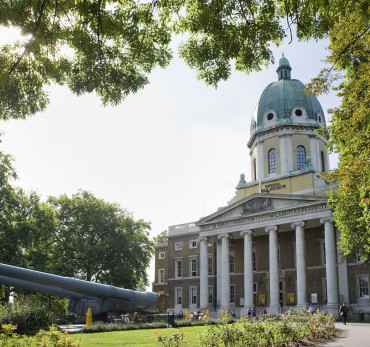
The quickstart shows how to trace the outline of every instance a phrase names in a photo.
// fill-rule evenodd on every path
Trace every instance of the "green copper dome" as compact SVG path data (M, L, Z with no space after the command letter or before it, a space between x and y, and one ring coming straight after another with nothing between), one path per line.
M279 66L277 70L278 76L278 81L270 84L266 87L262 94L254 112L252 123L252 132L288 123L297 124L303 124L312 125L316 127L321 127L325 121L323 109L316 97L302 93L305 87L303 83L295 79L291 79L291 68L288 60L283 56L279 61Z

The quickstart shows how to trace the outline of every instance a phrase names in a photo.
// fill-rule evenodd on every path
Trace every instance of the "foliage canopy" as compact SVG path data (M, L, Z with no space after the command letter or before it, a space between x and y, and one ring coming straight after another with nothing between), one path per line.
M0 119L24 118L45 109L49 101L47 87L51 84L67 85L77 95L94 92L100 97L103 104L119 104L128 94L136 92L148 83L148 74L156 67L166 67L173 55L168 45L175 34L183 34L185 38L179 49L179 54L189 66L197 71L198 78L216 87L220 80L225 80L230 76L232 63L238 71L252 72L274 61L270 45L279 45L284 37L296 35L301 40L325 38L334 26L353 11L363 21L368 20L368 5L366 1L342 0L327 2L308 0L212 0L208 1L190 0L155 0L148 2L137 0L126 1L110 0L22 0L22 1L0 1L0 26L19 28L26 39L0 47Z

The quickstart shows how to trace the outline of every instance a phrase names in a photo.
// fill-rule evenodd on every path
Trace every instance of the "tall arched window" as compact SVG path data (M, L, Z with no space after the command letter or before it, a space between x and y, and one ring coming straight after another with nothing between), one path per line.
M277 166L276 153L276 149L272 148L274 149L269 150L268 155L269 173L273 173L277 172Z
M305 165L306 155L305 148L302 146L298 146L296 151L297 157L297 168L298 170L302 170L303 169Z
M325 152L321 151L321 164L322 172L325 172L325 160L324 153Z
M257 169L256 166L256 158L253 158L253 180L257 180L256 169Z

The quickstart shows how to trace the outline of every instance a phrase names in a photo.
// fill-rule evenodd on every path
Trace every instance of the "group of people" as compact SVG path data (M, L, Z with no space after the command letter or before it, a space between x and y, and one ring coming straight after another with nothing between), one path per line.
M190 312L188 319L189 321L201 319L205 316L203 313L198 310L197 310L193 312Z

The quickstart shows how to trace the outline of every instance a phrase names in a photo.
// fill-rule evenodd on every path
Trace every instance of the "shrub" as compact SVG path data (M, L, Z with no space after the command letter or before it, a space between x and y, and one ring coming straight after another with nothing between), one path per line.
M13 307L5 308L1 309L0 322L1 325L6 324L11 324L17 327L17 332L25 332L47 327L51 325L55 322L55 316L49 312L46 307L35 307L27 305L14 305Z
M153 329L168 328L169 326L167 323L161 322L146 323L134 324L121 324L123 325L101 322L95 322L91 325L82 329L81 332L84 333L105 332L112 331L114 331L135 330L140 329Z
M159 333L156 334L157 340L158 342L163 344L165 346L179 346L182 342L184 335L181 329L177 329L179 330L175 330L171 335L167 336L165 336Z
M298 345L300 339L307 336L314 337L333 334L335 332L334 317L330 314L326 314L322 312L313 315L304 311L291 310L284 314L258 321L256 320L243 319L238 323L228 324L228 320L217 326L207 326L206 333L200 335L201 346L219 346L223 344L225 346L270 346L291 343Z
M37 347L76 347L80 345L80 341L71 341L68 337L68 333L59 329L55 326L51 326L48 331L40 330L36 335L34 340Z

